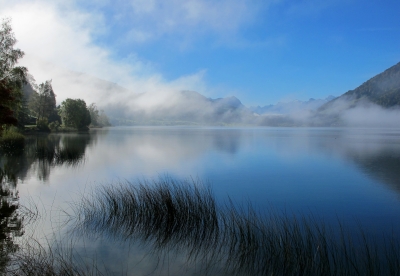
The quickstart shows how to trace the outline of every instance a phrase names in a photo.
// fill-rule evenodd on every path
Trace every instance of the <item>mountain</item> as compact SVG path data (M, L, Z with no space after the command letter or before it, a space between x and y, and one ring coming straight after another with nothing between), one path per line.
M114 106L108 106L105 109L111 118L113 124L136 125L166 125L199 124L219 125L224 124L241 124L251 120L253 116L236 97L230 97L214 99L206 97L194 91L171 91L163 93L144 93L136 95L130 101L129 106L121 104ZM118 111L126 110L129 109L128 114L118 114ZM152 99L155 101L152 105L147 105Z
M368 80L358 87L345 93L339 97L321 106L310 120L310 124L316 126L340 126L373 127L400 127L400 120L398 119L400 115L400 62L381 73Z
M265 114L292 114L300 112L306 110L313 111L311 110L316 110L323 105L335 98L335 97L331 95L323 99L317 99L311 98L307 101L300 101L298 100L286 102L279 102L275 105L269 105L261 107L262 106L255 106L248 108L253 112L260 115Z
M330 111L331 108L336 109L340 106L340 110L344 110L355 107L359 105L367 105L371 103L378 105L384 108L400 107L400 63L397 64L370 79L355 89L349 91L337 98L319 108L319 111Z

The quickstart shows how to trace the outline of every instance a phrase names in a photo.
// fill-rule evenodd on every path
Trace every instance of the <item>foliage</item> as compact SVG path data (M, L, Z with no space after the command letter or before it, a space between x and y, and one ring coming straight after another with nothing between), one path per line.
M91 126L98 127L109 126L111 125L109 121L109 119L105 113L103 109L99 111L95 103L92 103L88 108L91 118Z
M90 112L89 111L84 100L80 99L71 99L69 98L62 102L60 109L60 115L62 119L63 125L69 127L73 127L79 129L84 129L88 127L91 122Z
M38 130L46 132L49 132L50 130L49 126L48 125L48 120L45 118L43 118L37 121L37 126Z
M15 127L8 127L3 133L2 137L0 137L0 147L4 150L22 149L24 147L25 141L25 136L18 132L18 129Z
M0 96L1 100L0 105L0 135L4 128L3 125L17 125L17 120L16 115L20 107L22 96L22 88L25 82L26 83L28 78L27 69L24 67L15 66L18 60L23 57L24 52L19 49L13 49L16 42L10 23L10 19L3 19L1 24L0 33Z
M51 83L51 79L43 83L38 86L38 92L33 92L30 99L29 106L31 110L36 116L38 121L42 120L44 118L48 119L53 114L56 107L56 96L54 92Z
M17 120L14 116L14 114L10 106L15 99L12 94L13 90L5 80L1 80L0 83L0 96L1 100L0 105L0 135L3 128L2 125L15 125L17 124Z
M26 125L28 125L30 124L32 120L32 116L30 116L30 112L28 106L28 102L24 95L23 96L20 104L20 108L17 114L17 116L18 126L22 128Z
M50 123L49 122L48 126L51 131L58 131L59 127L60 127L60 123L58 121L54 121Z

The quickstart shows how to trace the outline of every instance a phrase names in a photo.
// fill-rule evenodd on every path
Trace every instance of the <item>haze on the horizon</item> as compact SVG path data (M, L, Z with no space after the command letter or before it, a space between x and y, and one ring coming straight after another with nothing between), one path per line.
M38 83L52 78L58 102L68 97L80 97L89 102L127 102L132 93L150 93L143 105L162 104L172 91L191 90L213 98L236 96L247 106L274 104L278 102L293 99L324 98L330 95L338 96L400 61L400 18L398 14L400 2L392 0L385 1L337 0L305 0L301 1L281 0L262 1L258 0L193 0L189 1L133 0L128 1L94 0L83 1L71 0L0 0L0 17L10 17L19 48L27 54L20 64L26 65ZM116 95L98 92L95 87L89 88L79 81L69 84L64 72L68 71L82 72L87 75L119 84L128 89Z

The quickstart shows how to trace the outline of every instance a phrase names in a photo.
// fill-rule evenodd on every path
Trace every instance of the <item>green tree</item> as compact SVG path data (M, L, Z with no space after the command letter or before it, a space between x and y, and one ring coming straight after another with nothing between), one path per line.
M43 83L38 86L38 92L33 92L30 99L29 105L30 109L37 118L37 121L41 121L43 119L48 119L52 114L56 108L56 96L54 92L51 83L51 79Z
M14 49L14 47L16 40L10 24L10 19L3 19L0 28L0 107L0 135L3 129L8 125L16 125L18 112L21 106L22 96L22 87L28 80L28 70L24 67L15 66L18 60L23 57L24 52L19 49Z
M73 127L79 129L87 129L91 122L90 112L89 111L84 100L80 99L71 99L69 98L61 103L60 110L60 114L63 124L68 127Z

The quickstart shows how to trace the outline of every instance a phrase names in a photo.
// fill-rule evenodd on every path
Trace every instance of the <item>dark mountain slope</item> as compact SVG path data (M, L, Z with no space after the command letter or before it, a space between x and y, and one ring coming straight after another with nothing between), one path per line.
M319 111L323 111L328 110L333 107L338 103L341 102L341 110L354 107L360 104L364 104L370 102L386 108L392 108L390 107L400 106L400 62L365 82L355 89L347 92L341 96L331 101L320 107Z

